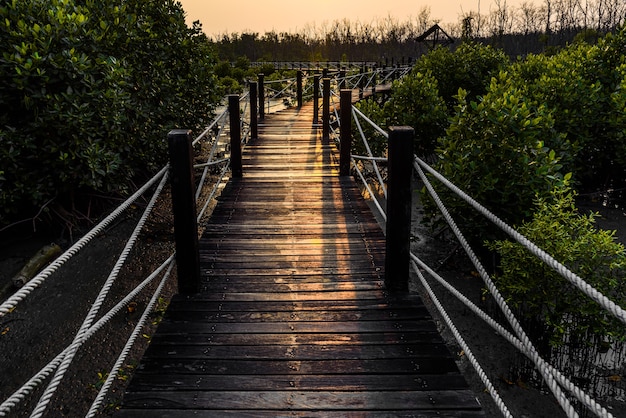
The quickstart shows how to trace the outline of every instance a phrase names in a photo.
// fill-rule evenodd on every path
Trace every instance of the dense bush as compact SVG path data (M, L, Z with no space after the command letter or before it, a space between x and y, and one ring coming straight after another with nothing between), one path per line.
M570 46L551 56L543 55L531 55L513 66L511 70L512 82L517 84L524 95L550 108L553 113L555 121L555 129L565 134L574 147L571 162L566 169L575 173L574 177L580 187L587 189L604 189L615 186L623 180L626 164L626 145L622 139L626 130L626 114L619 104L623 95L621 88L624 78L622 69L625 62L624 53L626 49L626 32L623 30L615 35L609 34L595 45L580 43Z
M198 128L206 122L216 102L214 77L210 71L214 63L208 44L199 27L187 28L180 4L173 1L128 1L21 0L6 2L0 9L0 142L0 224L9 222L17 216L34 215L38 207L55 198L57 203L72 204L79 191L123 192L132 178L164 162L165 137L169 129L180 127Z
M502 293L526 324L540 324L540 338L546 339L552 350L565 344L571 349L591 347L601 351L603 345L626 340L626 332L622 323L519 244L504 240L490 243L489 247L501 254L501 272L493 278ZM558 261L565 265L598 290L622 306L626 306L626 252L623 245L616 242L613 232L598 230L595 224L595 214L581 215L575 207L575 194L566 187L556 191L551 199L537 199L533 219L520 225L519 231ZM583 361L583 356L575 356L573 351L561 357ZM594 357L586 355L586 359L593 362Z
M381 106L374 98L361 101L356 104L357 108L384 130L391 126L409 126L415 129L415 139L414 150L417 155L423 156L430 155L434 152L438 139L445 131L448 121L446 106L443 100L438 93L437 82L430 72L424 74L414 70L403 78L393 82L391 97ZM365 123L362 127L375 155L382 155L386 152L387 140L374 129ZM356 152L361 154L365 152L359 138L354 144Z
M439 94L437 81L430 71L422 73L414 69L410 74L393 84L393 96L384 104L383 111L387 118L387 126L412 126L415 131L415 143L414 150L419 156L431 155L435 150L438 138L443 135L448 124L447 109L444 101Z
M431 74L437 81L437 86L440 95L446 103L449 109L453 109L456 102L455 98L460 88L466 90L469 100L474 100L485 92L491 78L509 66L509 60L501 50L471 42L464 42L456 50L452 51L443 47L439 47L420 58L415 65L414 72L425 74Z
M455 114L445 136L441 139L435 168L459 187L510 224L518 224L532 216L533 202L536 196L547 197L563 180L559 155L567 154L568 143L554 128L554 121L548 109L526 98L521 91L507 82L508 74L503 72L491 82L485 95L477 101L468 101L464 91L460 90ZM492 235L493 227L478 214L467 210L467 206L445 188L441 187L442 197L453 215L463 227L474 228L469 234L482 240Z
M378 126L387 129L391 123L388 115L384 113L380 104L375 99L366 99L356 103L356 108L358 109ZM377 130L363 120L359 119L359 124L362 131L374 156L382 156L386 155L388 140ZM367 155L367 151L358 128L355 121L352 119L352 132L353 136L352 147L353 153L359 155Z

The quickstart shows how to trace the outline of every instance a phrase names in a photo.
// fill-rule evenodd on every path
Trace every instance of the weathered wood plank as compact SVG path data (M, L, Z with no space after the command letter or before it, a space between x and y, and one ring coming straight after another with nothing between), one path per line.
M168 311L222 311L226 310L231 312L244 311L286 311L291 312L295 310L300 311L326 311L359 309L366 310L381 310L389 313L389 317L393 318L393 312L398 309L409 309L423 306L421 300L413 295L404 295L389 292L384 300L354 300L350 299L334 301L331 305L324 301L268 301L264 300L241 302L214 301L201 294L192 297L176 295L169 306Z
M436 329L433 323L425 321L406 321L394 320L392 321L368 321L360 322L340 321L329 324L325 322L316 321L270 322L238 323L207 322L203 323L184 321L171 322L165 321L160 325L159 333L195 334L201 339L207 334L237 333L242 334L251 334L266 333L270 334L281 333L289 333L293 334L312 333L324 334L329 332L346 334L363 333L383 333L392 329L404 332L429 332Z
M298 376L298 375L323 374L341 375L346 374L370 374L374 375L403 374L418 376L422 374L458 374L458 369L452 361L433 362L431 358L417 359L400 358L393 361L360 359L356 360L311 360L307 361L297 360L267 361L221 359L217 361L210 359L175 359L171 360L144 358L136 376L145 375L155 375L168 374L172 376L193 374L194 375L221 375L225 376L236 375L279 375L284 374ZM131 385L129 392L135 391Z
M318 130L311 127L311 106L267 117L259 126L259 137L244 149L243 178L233 179L226 185L200 240L200 256L203 279L199 295L174 297L125 395L119 417L245 416L337 416L348 417L409 416L474 417L483 415L428 312L418 296L386 291L383 280L385 237L352 179L339 177L334 144L322 143Z
M447 351L444 344L440 343L418 344L328 345L307 345L303 344L285 345L251 345L243 347L238 345L213 345L209 343L202 345L180 345L175 348L170 346L152 345L145 355L146 358L173 359L204 359L208 358L216 360L227 359L232 360L253 358L260 361L273 360L279 361L288 358L300 360L332 360L337 357L347 360L374 360L408 358L412 359L421 358L427 358L437 362L442 358L449 359L450 355Z
M240 334L213 334L203 339L193 334L171 333L173 334L160 333L154 336L151 341L151 345L175 346L180 345L237 345L241 346L250 345L297 345L301 344L312 345L344 345L405 344L423 344L440 343L441 339L434 328L430 331L414 332L398 331L394 332L390 331L375 333L355 333L351 334L341 333L290 334L286 333Z
M429 418L435 416L441 418L462 418L484 417L483 411L458 410L426 410L414 411L392 410L360 411L344 411L340 411L340 416L346 418ZM213 410L209 412L215 416L244 418L255 417L259 418L266 417L289 417L296 418L300 417L315 418L321 417L326 418L329 416L329 411L315 411L311 410L301 411L267 410L262 411L252 410ZM187 418L190 416L206 416L207 410L191 409L180 410L166 409L147 409L143 408L140 410L135 409L129 410L124 410L115 415L121 418L141 418L145 417L150 418L156 417L167 418Z
M346 391L392 391L399 390L430 391L464 389L466 384L463 378L458 375L443 375L439 374L429 375L391 374L382 376L361 374L348 374L346 375L305 375L301 376L285 375L233 375L226 377L219 375L206 375L200 379L193 375L183 375L173 381L169 375L141 376L135 383L136 390L140 392L161 391L165 390L206 391L213 390L232 391L273 390L288 391L306 390L325 391L335 390Z
M182 391L174 393L167 391L136 392L127 395L126 404L131 408L135 405L146 407L163 408L191 405L199 409L211 409L215 408L231 410L248 409L254 404L255 410L280 409L287 410L306 410L329 411L357 410L398 409L411 411L423 409L434 410L460 409L477 410L479 406L474 397L469 391L447 391L369 391L365 392L349 391L213 391L209 392L199 391Z

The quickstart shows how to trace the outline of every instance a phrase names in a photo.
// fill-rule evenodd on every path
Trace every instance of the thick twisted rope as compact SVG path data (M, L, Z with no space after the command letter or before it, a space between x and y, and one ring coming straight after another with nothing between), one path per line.
M73 360L78 350L83 342L82 335L86 333L94 322L97 315L108 294L137 240L137 239L161 192L166 183L168 176L165 174L154 193L116 263L104 284L102 288L76 335L69 351L64 357L52 380L42 395L31 415L32 418L37 418L42 416Z
M352 110L352 115L361 138L365 148L369 157L374 157L361 125L357 116L357 109L353 107ZM371 160L371 162L375 172L380 185L383 190L384 197L387 198L387 189L381 175L380 171L376 162L376 160ZM370 119L365 118L366 121L371 124L373 123Z
M432 301L440 314L453 334L455 338L465 353L468 359L485 385L495 403L500 410L503 416L508 417L513 417L502 399L470 349L437 297L414 261L413 260L412 265L414 270L417 274L422 284L428 293Z
M421 166L455 193L519 243L578 288L585 294L625 324L626 324L626 310L607 297L570 270L521 234L516 231L453 184L439 173L437 172L416 156L414 166Z
M527 349L519 339L477 306L436 272L414 254L411 253L412 262L424 270L440 284L444 287L461 302L514 346L531 360L532 353ZM557 369L553 367L539 356L537 356L539 367L545 367L551 373L560 384L576 396L576 398L589 408L593 412L598 416L605 418L612 418L613 416L586 393L572 382Z
M90 231L41 272L0 305L0 318L8 314L24 299L34 290L41 285L44 281L102 231L120 215L136 200L142 195L160 178L166 173L168 166L166 166L143 186Z
M461 244L492 295L519 338L532 354L532 359L537 365L537 358L539 355L533 345L529 338L515 317L504 299L464 237L436 192L418 163L419 158L415 157L414 167L427 188L429 193L433 199L457 238ZM562 391L552 375L545 368L538 368L544 379L565 413L571 418L578 417L576 411Z
M100 389L88 412L85 416L88 418L94 417L103 403L105 398L119 371L126 360L137 338L145 326L151 313L153 312L158 300L175 264L172 258L166 272L139 320L112 368L109 373L104 383Z
M373 202L382 218L386 222L387 218L386 214L376 198L374 193L369 184L362 173L356 162L353 157L351 160L352 164L371 197Z
M208 206L216 194L219 187L222 182L224 177L230 166L230 159L221 160L226 163L222 169L219 179L216 182L210 194L205 201L203 206L197 216L197 222L200 222L205 213L208 208Z
M52 373L56 370L71 347L71 345L67 347L19 389L8 398L0 405L0 416L5 416L20 402L30 393L36 388ZM176 254L173 254L164 262L140 284L123 299L119 302L106 314L91 327L85 334L81 336L83 343L89 339L120 312L147 286L174 260Z

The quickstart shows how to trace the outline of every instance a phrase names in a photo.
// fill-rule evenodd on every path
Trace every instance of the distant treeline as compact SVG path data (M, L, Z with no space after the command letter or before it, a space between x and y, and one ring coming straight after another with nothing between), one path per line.
M487 14L473 11L462 14L457 23L445 24L432 17L428 7L424 7L417 15L402 22L390 16L370 22L353 21L347 18L317 25L307 25L296 33L270 31L264 34L249 32L215 35L210 40L216 49L221 60L233 61L245 55L250 61L385 61L416 58L428 51L433 45L432 36L425 41L418 41L419 37L436 24L440 26L439 39L453 38L456 42L452 45L458 45L460 40L470 39L502 48L510 57L545 52L579 40L594 42L601 36L614 30L626 21L626 3L622 0L544 0L539 6L526 2L517 8L508 7L505 0L496 0Z

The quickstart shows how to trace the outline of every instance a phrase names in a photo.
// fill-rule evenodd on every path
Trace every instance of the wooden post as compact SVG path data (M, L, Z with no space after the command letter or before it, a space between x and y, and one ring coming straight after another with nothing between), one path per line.
M298 108L301 108L303 104L303 74L302 70L298 70L297 73L297 104Z
M253 82L249 82L250 96L250 127L251 131L250 138L253 140L258 138L258 120L257 116L258 110L258 85Z
M360 69L360 75L358 89L359 87L359 99L363 99L364 81L364 76L365 70L363 65Z
M319 122L319 81L320 79L319 75L314 75L313 98L313 105L314 109L313 118L313 124L318 126Z
M169 132L168 139L170 162L170 177L174 226L178 283L178 293L185 295L198 293L200 288L200 271L196 206L195 201L195 183L194 179L191 131L178 129Z
M242 165L241 142L240 112L239 105L239 95L233 94L228 96L228 104L230 120L230 147L231 163L230 161L232 176L238 178L242 177Z
M264 88L264 75L265 74L262 73L258 74L258 87L259 109L259 120L263 120L265 116L265 110L264 103L265 99Z
M352 119L352 89L343 89L340 93L340 119L341 123L340 132L340 176L350 176L351 153L352 127L351 123Z
M390 127L388 154L388 179L387 202L386 245L385 272L385 284L389 290L408 290L410 255L411 203L411 186L414 130L410 126Z
M339 85L338 87L340 91L346 88L346 70L343 68L342 68L339 73Z
M323 127L322 132L322 139L326 141L330 140L330 78L323 78L323 92L322 119L322 123Z

